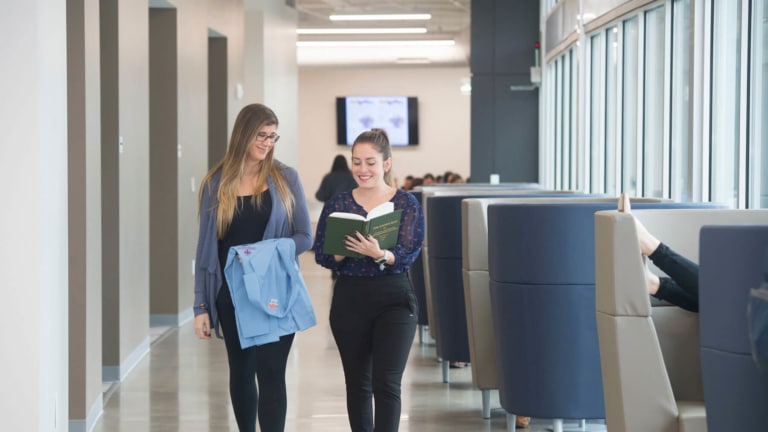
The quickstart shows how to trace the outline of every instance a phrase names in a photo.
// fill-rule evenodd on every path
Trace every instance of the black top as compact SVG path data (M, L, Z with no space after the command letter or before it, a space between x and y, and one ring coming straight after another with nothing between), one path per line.
M265 230L272 208L272 203L270 194L267 189L261 193L262 203L261 208L257 208L251 202L252 196L238 196L237 208L234 215L228 231L224 237L218 240L218 252L220 267L223 273L230 247L254 243L263 240ZM226 279L224 279L224 286L227 286Z

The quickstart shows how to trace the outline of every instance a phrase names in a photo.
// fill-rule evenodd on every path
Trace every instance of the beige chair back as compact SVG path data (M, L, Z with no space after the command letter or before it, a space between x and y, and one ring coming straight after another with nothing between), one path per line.
M625 432L643 430L666 432L706 431L706 417L704 412L699 343L698 315L670 305L661 304L648 296L643 261L640 252L633 215L652 233L677 252L698 263L699 230L703 225L720 224L751 224L765 219L768 211L758 210L680 209L659 210L635 210L632 215L612 211L598 212L595 217L596 265L596 310L608 429L613 432ZM648 268L661 275L649 260Z

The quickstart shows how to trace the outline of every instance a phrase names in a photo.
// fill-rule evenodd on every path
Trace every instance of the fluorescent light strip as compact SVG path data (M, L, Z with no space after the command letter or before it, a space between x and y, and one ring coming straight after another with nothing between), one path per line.
M353 47L376 46L402 47L405 46L451 46L455 45L455 41L451 40L414 40L410 41L403 40L399 41L297 41L296 44L299 47Z
M338 34L423 34L427 33L427 29L423 27L415 27L413 28L309 28L297 29L295 33L302 35L315 35Z
M425 57L421 57L417 58L397 58L394 63L401 64L427 64L431 63L430 59Z
M431 20L431 14L368 14L366 15L330 15L329 18L332 21L366 21L389 20Z

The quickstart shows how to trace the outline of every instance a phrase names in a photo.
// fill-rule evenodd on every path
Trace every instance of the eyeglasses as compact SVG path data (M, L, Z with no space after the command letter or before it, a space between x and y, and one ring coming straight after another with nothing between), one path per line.
M256 134L256 139L258 142L262 142L268 139L273 143L277 143L280 139L280 135L276 134L277 133L268 134L264 132L260 132Z

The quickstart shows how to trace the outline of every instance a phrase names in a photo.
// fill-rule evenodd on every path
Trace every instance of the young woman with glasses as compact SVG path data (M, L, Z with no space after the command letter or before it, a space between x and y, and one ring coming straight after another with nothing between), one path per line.
M274 159L274 146L280 138L277 133L278 119L272 110L262 104L251 104L241 110L236 120L225 157L203 179L199 195L199 209L200 225L196 259L194 314L194 330L199 339L210 339L212 329L223 334L228 356L230 396L239 430L243 432L255 432L257 418L262 432L282 432L285 427L287 399L285 377L287 359L294 337L293 333L281 336L278 341L242 349L238 333L236 313L227 281L222 275L230 247L258 242L265 239L290 238L295 242L296 256L306 250L312 245L311 226L304 191L296 170ZM258 388L254 379L258 378Z

